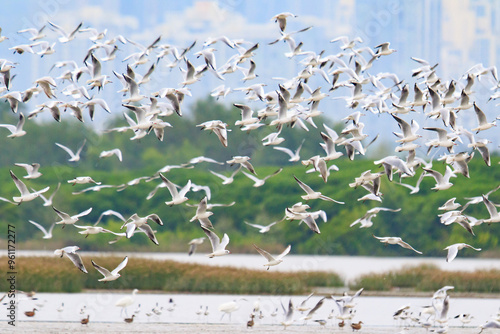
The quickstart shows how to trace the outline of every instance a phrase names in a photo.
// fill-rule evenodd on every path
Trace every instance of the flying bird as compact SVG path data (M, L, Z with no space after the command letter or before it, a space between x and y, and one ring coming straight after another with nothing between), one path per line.
M398 245L404 248L410 249L414 251L419 254L422 254L422 252L418 251L411 246L407 243L403 241L400 237L378 237L374 235L373 236L373 237L379 240L383 243L388 244Z
M280 254L275 257L274 257L269 253L261 248L253 244L254 248L268 261L264 266L267 266L267 270L269 270L270 266L274 266L279 264L284 261L282 260L284 256L285 256L289 253L291 249L291 245L288 245L286 249Z
M112 271L111 272L107 269L98 265L92 260L91 261L92 265L96 268L96 270L100 272L104 277L98 280L99 281L107 282L109 281L113 281L117 279L122 276L118 273L123 269L124 269L128 262L128 257L126 256L122 262Z
M19 191L20 192L20 196L14 196L13 199L14 202L19 204L23 202L31 201L38 197L40 194L45 192L49 190L50 186L44 188L38 191L36 191L30 192L24 183L10 170L10 175Z
M203 230L209 239L212 246L212 253L208 254L208 258L212 258L216 256L221 256L225 255L230 254L230 251L225 249L230 241L228 235L224 233L222 240L212 231L208 229L203 226L201 226Z
M475 248L465 243L457 243L446 247L445 250L448 250L446 261L449 262L453 261L457 255L459 250L466 248L470 248L476 251L481 251L481 249L479 248Z
M66 255L78 269L85 273L89 273L88 272L85 267L79 254L75 253L80 249L78 246L68 246L63 248L54 250L54 254L63 257L63 255Z

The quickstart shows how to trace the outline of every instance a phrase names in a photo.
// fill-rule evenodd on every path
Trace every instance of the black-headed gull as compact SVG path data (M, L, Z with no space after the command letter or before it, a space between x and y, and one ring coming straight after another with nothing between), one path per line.
M422 254L422 252L418 251L411 246L407 243L402 240L402 238L398 237L378 237L374 235L373 236L373 237L379 240L383 243L388 244L398 245L404 248L410 249L414 251L419 254Z
M337 201L326 196L321 194L321 192L317 192L313 190L307 185L294 176L295 179L299 185L307 194L307 195L300 196L305 200L318 199L318 198L327 201L331 201L340 204L344 204L344 202Z
M213 121L209 121L196 125L197 127L201 127L202 130L211 131L215 133L223 146L226 147L228 146L227 132L231 130L227 130L227 124L219 120L211 120Z
M476 131L476 133L489 129L496 125L496 120L491 121L493 122L488 122L484 113L476 104L476 102L473 103L474 108L478 121L478 126L475 128L471 129L471 131Z
M250 171L252 174L257 175L257 174L253 166L249 161L251 158L247 156L234 156L229 160L225 162L231 165L231 166L234 164L239 164L243 167Z
M323 297L318 301L314 307L310 310L309 311L306 316L301 318L300 320L306 321L311 319L315 312L323 305L324 301L327 297ZM317 322L318 322L318 320L314 320Z
M2 127L7 129L12 133L6 137L10 138L14 138L23 136L27 133L26 132L23 128L25 121L25 116L21 113L20 113L18 122L16 125L6 124L0 124L0 127Z
M106 210L101 213L98 219L94 225L94 226L98 225L104 216L107 216L112 215L118 218L124 222L126 222L126 220L121 213L118 212L113 210Z
M128 257L126 256L122 262L112 271L111 272L107 269L98 265L92 260L91 261L92 264L104 277L98 280L99 281L107 282L109 281L113 281L117 279L121 276L119 273L127 264L128 262Z
M58 191L61 185L60 181L52 194L47 198L42 194L40 194L40 197L44 202L43 206L52 206L53 202L53 199L55 195Z
M196 238L189 241L188 246L189 244L189 248L188 255L190 256L194 254L196 250L197 246L202 244L206 238L207 237L199 237L201 238Z
M80 154L82 150L86 143L86 139L84 139L83 143L76 152L77 153L73 153L73 151L67 147L61 144L57 143L54 143L58 146L64 150L69 154L71 158L67 161L76 162L80 160Z
M109 233L119 236L123 235L121 234L123 233L116 233L100 226L83 226L75 224L74 225L74 226L82 230L77 233L84 235L86 239L90 234Z
M48 231L42 226L34 221L30 220L28 221L35 226L41 231L44 233L43 239L51 239L52 237L52 232L55 225L55 223L53 223L50 227Z
M450 178L452 177L456 177L455 173L451 170L451 169L447 164L446 169L446 170L444 175L437 171L427 168L422 168L425 172L425 176L432 176L436 181L436 185L430 189L432 189L437 191L440 190L445 190L450 188L453 184L454 183L449 182Z
M155 235L155 231L146 223L150 219L157 223L162 227L163 223L159 216L155 214L151 214L145 217L140 217L135 213L123 224L121 228L126 227L126 237L131 238L134 234L135 230L138 229L146 234L148 237L154 244L159 245ZM128 220L133 220L129 223Z
M62 36L58 38L61 43L66 43L72 40L76 37L76 33L80 30L84 22L80 22L76 28L69 33L67 33L64 29L57 25L49 21L48 20L49 25L50 26L48 27L57 32Z
M79 254L75 253L80 249L78 246L68 246L63 248L54 250L54 254L63 257L63 255L66 255L78 269L85 273L89 273L88 272L85 267Z
M253 175L245 172L246 171L242 171L243 174L245 175L254 182L253 187L260 187L264 185L267 179L276 175L280 173L283 169L284 168L281 168L279 169L273 173L261 179L260 179Z
M88 176L81 176L77 177L74 177L76 178L67 181L67 183L69 183L73 185L73 186L77 184L84 184L93 183L97 185L101 185L101 182L98 182L92 179L92 177Z
M188 200L189 199L185 196L187 192L191 189L191 180L188 180L187 184L179 191L177 189L176 185L166 178L163 174L159 173L160 177L165 184L169 191L172 197L172 201L169 201L165 202L166 205L171 206L180 204Z
M122 153L120 149L118 148L114 148L116 149L102 151L99 155L99 158L105 158L113 156L111 155L116 155L120 162L122 161Z
M92 210L92 208L90 208L76 215L71 216L68 214L57 209L53 206L52 207L56 214L62 219L54 224L62 224L64 229L65 225L72 225L76 223L79 219L81 217L89 214Z
M453 261L457 255L459 250L463 249L464 248L470 248L476 251L481 251L481 248L475 248L465 243L457 243L446 247L445 250L448 250L446 261L449 262Z
M282 306L282 307L285 312L285 318L281 323L284 327L285 330L287 328L285 327L292 325L293 321L294 323L293 315L294 311L294 307L291 299L290 298L288 306L288 310L285 309L283 305Z
M265 226L263 225L249 223L245 221L244 223L255 228L259 229L259 233L266 233L270 231L270 228L276 224L277 224L277 222L273 222Z
M291 245L288 245L286 249L280 254L275 257L273 257L270 253L266 251L254 244L253 243L254 248L268 261L264 266L267 266L267 270L269 270L270 266L274 266L279 264L283 261L283 257L287 255L290 251L291 249Z
M230 251L225 249L227 246L230 240L227 234L224 234L222 240L212 231L202 226L201 226L203 230L208 237L212 246L213 253L208 254L208 258L212 258L216 256L221 256L225 255L230 254Z
M206 196L202 198L197 207L196 214L190 219L190 223L191 222L195 220L198 220L201 225L202 226L208 228L213 228L213 226L209 218L214 213L212 212L207 210L207 196Z
M42 174L37 170L40 168L40 164L38 163L27 164L21 163L16 163L13 165L24 168L28 174L28 175L23 176L23 178L28 179L35 179L43 175Z
M212 174L222 179L223 182L221 183L224 185L231 184L234 180L234 176L240 171L241 167L240 165L236 170L232 172L232 174L228 177L219 173L217 173L211 170L210 171Z
M279 24L279 27L281 31L285 31L286 28L287 18L292 17L297 17L297 16L289 12L283 12L278 14L277 14L272 17L271 20L273 20Z
M273 149L284 152L290 156L290 159L287 161L294 162L299 161L300 159L300 151L304 142L304 139L301 144L299 146L295 151L292 151L291 149L284 147L278 147L280 146L273 147Z
M13 197L13 201L20 204L20 203L29 201L33 200L38 197L41 193L48 191L50 187L49 186L38 191L30 192L26 186L22 181L18 179L16 175L10 169L10 174L14 182L20 193L20 196L15 196Z
M490 218L486 219L483 220L484 223L488 223L488 224L500 222L500 214L497 210L495 204L494 204L484 195L482 195L483 201L490 215Z

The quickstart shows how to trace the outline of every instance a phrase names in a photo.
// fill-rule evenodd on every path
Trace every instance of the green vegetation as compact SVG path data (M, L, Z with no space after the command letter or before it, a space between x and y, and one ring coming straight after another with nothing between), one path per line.
M440 270L436 266L430 265L422 265L415 267L409 267L387 273L375 274L368 274L361 277L351 286L354 290L362 287L366 290L377 291L388 291L396 289L409 289L426 292L431 291L435 291L447 285L455 286L453 292L476 293L500 293L500 270L496 269L488 270L480 270L473 272L468 272L462 271L456 272Z
M318 272L305 272L283 273L263 270L261 271L179 263L172 261L161 261L131 258L121 273L122 277L115 281L104 283L97 280L103 277L92 266L89 259L84 262L89 273L85 274L81 272L65 257L61 259L57 257L22 257L17 259L17 269L18 273L17 289L26 291L49 292L80 292L85 289L134 289L173 292L208 293L252 294L302 294L309 291L314 287L343 287L343 282L337 274ZM113 268L123 259L116 257L97 257L92 259L100 265L107 268ZM8 272L6 258L0 256L0 272ZM8 282L3 279L0 283L0 291L8 291Z
M155 212L163 220L164 226L152 225L160 245L155 247L142 233L110 245L115 236L108 234L81 236L74 227L55 227L53 239L45 240L39 230L27 221L33 220L47 227L59 219L51 207L43 207L40 199L17 206L0 201L0 224L15 224L18 249L53 249L76 244L84 250L119 251L187 251L187 241L205 235L196 222L188 222L197 209L183 205L168 207L163 203L171 198L166 188L161 188L150 201L145 198L161 181L141 182L122 191L110 188L73 195L72 192L81 191L86 185L71 185L66 182L76 176L88 175L106 185L120 185L141 176L152 176L163 166L187 163L192 158L202 155L225 162L235 155L248 155L259 176L263 177L284 166L283 172L267 181L263 187L253 188L253 182L239 172L231 185L224 185L210 170L228 175L237 167L205 163L197 164L191 169L173 169L165 175L174 183L184 185L189 180L196 184L210 186L212 196L211 203L237 202L233 207L214 208L211 219L219 235L228 234L231 239L228 248L234 253L255 252L252 242L274 254L280 253L288 243L292 245L291 254L365 255L384 256L420 256L415 253L397 246L383 246L371 236L400 236L426 256L445 256L444 246L463 241L482 248L483 252L462 252L459 256L497 256L500 252L500 224L481 225L474 228L475 238L457 224L440 225L437 208L453 196L463 205L466 197L480 196L497 186L492 180L500 180L499 157L492 156L492 167L487 167L477 153L469 164L471 180L459 175L451 180L455 185L448 190L436 192L430 190L434 182L432 177L424 177L418 194L410 195L408 189L398 185L400 181L414 185L421 171L415 177L401 180L397 175L391 183L384 176L380 185L384 203L356 201L367 192L361 188L350 188L349 184L364 171L378 172L384 170L368 157L358 155L353 162L344 157L330 163L338 166L339 172L333 171L326 184L316 173L306 174L306 167L288 162L288 155L261 145L261 139L275 129L268 128L248 133L232 126L239 115L238 109L208 99L198 101L185 116L167 118L174 127L166 129L164 142L159 141L152 133L139 141L130 141L131 133L102 133L68 117L61 123L50 121L46 123L26 122L27 135L16 139L7 138L4 132L0 132L0 171L1 197L11 198L18 192L9 174L9 168L21 178L25 171L13 163L40 162L43 176L33 180L25 180L28 187L39 189L50 185L49 195L60 181L62 185L54 200L54 207L70 214L76 214L92 207L93 211L78 222L82 225L92 225L102 212L110 209L120 212L127 218L134 213L144 216ZM322 194L345 202L345 206L319 200L309 201L311 211L325 210L328 222L317 221L322 234L315 234L297 221L282 221L263 235L243 221L265 225L282 219L286 208L301 200L303 192L294 180L293 174ZM307 137L300 155L305 159L321 153L319 130L309 132L293 128L284 128L281 134L286 140L282 146L296 148ZM195 125L211 119L224 119L230 125L229 146L224 149L214 134L201 130ZM374 225L366 230L348 226L374 206L401 208L400 212L380 212L373 220ZM87 141L79 162L68 162L68 155L53 143L58 142L74 149L81 145L85 137ZM483 203L467 207L466 213L479 219L489 217ZM119 147L123 152L124 160L120 163L116 157L99 159L99 152ZM99 225L118 232L123 223L110 215ZM1 122L15 123L17 115L5 110L0 115ZM205 194L201 192L190 192L188 203L196 205ZM123 117L117 117L104 127L124 126ZM444 172L445 166L441 161L434 161L434 169ZM500 203L499 191L490 196L491 201ZM208 252L210 247L206 241L198 252ZM6 232L0 235L0 244L5 244ZM377 142L377 151L385 144ZM315 122L321 128L322 119ZM339 128L327 121L330 127Z

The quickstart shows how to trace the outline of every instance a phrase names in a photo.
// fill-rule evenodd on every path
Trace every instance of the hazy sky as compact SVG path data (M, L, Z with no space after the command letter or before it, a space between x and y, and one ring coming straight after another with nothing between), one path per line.
M336 54L341 51L339 43L329 43L336 37L346 35L352 38L358 36L364 40L360 46L373 47L388 40L397 52L388 58L379 61L370 69L371 73L394 72L402 79L411 81L411 69L418 66L410 57L424 58L433 63L441 63L437 73L446 81L453 79L459 80L468 68L477 63L496 59L497 12L495 2L487 0L473 2L464 0L452 2L452 7L449 0L432 1L426 0L413 2L394 0L375 1L361 0L270 1L266 0L175 1L91 0L74 2L67 0L32 0L22 1L8 0L2 2L2 34L10 37L0 46L0 57L24 63L17 71L16 90L27 89L37 77L46 75L55 61L73 59L81 62L90 44L88 39L81 36L71 42L71 46L56 44L56 53L39 60L21 55L14 55L5 48L29 42L25 34L16 34L18 30L31 27L41 27L49 20L68 30L74 29L79 22L84 21L84 27L92 27L101 30L107 29L107 39L120 34L140 43L148 44L161 35L163 44L171 44L181 48L198 41L192 52L200 51L205 38L225 35L231 38L241 38L253 43L260 42L260 47L254 58L257 64L258 80L267 84L270 91L276 89L278 81L271 78L278 77L292 78L302 67L298 59L289 62L283 55L289 47L281 42L271 46L267 44L280 36L276 23L271 20L272 16L281 12L292 12L298 17L288 20L287 32L313 26L311 30L295 35L296 40L304 43L303 50ZM156 85L150 84L150 91L180 82L180 73L177 69L170 71L157 67ZM192 85L193 99L208 94L207 87L212 88L221 83L214 77L205 76L206 85ZM325 110L336 109L340 116L352 112L337 100L324 101ZM219 65L231 55L231 50L220 43L217 54ZM112 65L103 65L103 70L124 72L126 64L118 60ZM122 59L132 52L138 51L132 45L128 44L121 47L117 59ZM223 82L233 87L245 85L239 76ZM55 42L58 34L46 28L47 39ZM454 35L454 31L460 31L463 40L464 49ZM478 94L489 94L489 88L478 86ZM317 85L327 88L328 84L320 79L315 79ZM244 95L233 95L232 99L241 100ZM344 90L336 95L341 96L349 93ZM193 59L193 63L202 64L201 60ZM106 92L101 92L102 97L107 98ZM113 107L120 109L119 103Z

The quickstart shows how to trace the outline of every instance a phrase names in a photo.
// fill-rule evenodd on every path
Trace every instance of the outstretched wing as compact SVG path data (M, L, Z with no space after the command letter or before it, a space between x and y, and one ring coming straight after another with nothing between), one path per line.
M271 254L255 245L256 244L253 244L254 248L263 256L269 261L267 262L274 261L275 259Z
M277 260L281 259L289 253L291 249L291 245L288 245L286 249L280 254L276 257Z
M105 277L107 277L111 275L111 273L105 268L98 265L92 260L91 261L92 265Z
M112 275L116 275L120 271L127 265L128 261L128 256L126 256L122 262L111 272Z
M79 254L75 253L65 253L66 255L73 263L78 269L85 273L89 273L88 272L85 267Z

